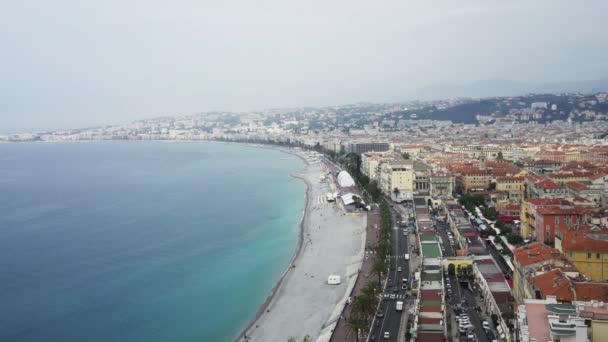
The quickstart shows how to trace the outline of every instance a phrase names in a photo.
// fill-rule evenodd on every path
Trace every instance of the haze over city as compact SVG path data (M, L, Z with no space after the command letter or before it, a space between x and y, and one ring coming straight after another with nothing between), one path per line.
M0 6L0 39L3 45L0 64L0 132L8 133L83 127L104 124L125 123L135 119L218 110L251 110L276 107L336 105L363 101L388 102L443 95L432 85L465 84L486 79L504 79L535 84L595 80L608 76L608 47L605 43L605 15L608 5L605 1L587 1L583 4L569 1L437 1L429 2L387 1L382 3L359 1L311 1L300 3L277 1L117 1L89 2L61 0L52 2L36 1L3 2Z

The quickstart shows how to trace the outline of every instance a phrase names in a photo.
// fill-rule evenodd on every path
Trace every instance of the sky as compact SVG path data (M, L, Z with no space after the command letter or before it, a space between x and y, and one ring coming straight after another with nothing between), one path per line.
M575 1L545 0L478 1L330 0L287 1L283 0L167 0L57 0L51 1L9 0L0 2L0 133L7 133L75 128L127 122L137 119L220 110L240 111L282 107L335 105L366 101L377 102L410 100L418 88L436 84L450 83L461 84L495 78L531 82L577 81L608 77L608 46L605 35L608 0Z

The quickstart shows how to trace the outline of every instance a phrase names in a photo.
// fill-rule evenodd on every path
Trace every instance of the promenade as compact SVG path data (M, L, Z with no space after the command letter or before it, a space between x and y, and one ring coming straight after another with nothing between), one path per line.
M286 273L282 281L275 290L268 304L256 319L245 332L248 341L287 341L288 337L293 336L300 340L306 335L310 336L312 341L328 341L334 326L340 316L343 306L354 284L364 258L366 214L349 215L345 213L338 203L324 201L325 194L332 190L330 182L320 182L321 177L326 174L325 168L319 163L307 164L304 171L296 175L308 184L306 210L302 224L302 246L291 268ZM327 278L331 274L340 275L343 282L339 285L327 285ZM239 341L246 340L243 335Z

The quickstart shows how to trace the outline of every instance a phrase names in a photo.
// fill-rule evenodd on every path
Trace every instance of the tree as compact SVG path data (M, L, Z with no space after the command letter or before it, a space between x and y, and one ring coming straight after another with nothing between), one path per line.
M296 338L292 336L289 336L287 341L290 342L296 342Z
M387 271L386 263L379 257L375 259L372 269L372 273L377 275L378 277L378 285L381 286L381 278L383 273Z
M395 199L397 199L400 193L400 191L396 186L393 190L394 196L395 194Z
M523 243L523 239L521 236L517 235L514 235L512 234L507 236L507 241L512 244L519 244Z
M407 160L411 159L410 158L410 154L408 152L404 152L403 154L402 152L402 157Z
M371 180L367 185L366 187L365 187L368 193L371 197L374 202L377 202L381 195L381 191L378 186L377 182L375 180Z
M496 158L498 160L503 160L504 158L503 159L503 155L502 151L499 151Z

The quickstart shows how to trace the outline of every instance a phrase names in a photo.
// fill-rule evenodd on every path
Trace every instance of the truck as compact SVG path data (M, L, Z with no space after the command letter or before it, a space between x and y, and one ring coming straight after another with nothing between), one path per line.
M403 303L404 305L403 301L397 301L396 304L396 311L400 311L399 312L403 310Z

